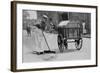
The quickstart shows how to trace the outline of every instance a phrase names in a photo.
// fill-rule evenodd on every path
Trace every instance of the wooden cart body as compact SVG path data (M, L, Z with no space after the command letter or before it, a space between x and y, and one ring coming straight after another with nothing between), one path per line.
M60 52L63 52L65 47L67 50L68 48L68 43L73 42L74 42L77 49L78 50L80 50L82 47L82 36L83 30L82 32L83 28L82 30L82 24L80 22L76 21L66 21L59 23L63 25L62 26L58 26L58 45ZM67 41L69 40L75 40L73 41Z

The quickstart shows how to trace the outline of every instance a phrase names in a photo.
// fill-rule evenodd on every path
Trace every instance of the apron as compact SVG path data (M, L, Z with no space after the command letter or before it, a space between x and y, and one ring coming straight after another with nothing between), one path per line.
M37 26L34 30L33 34L34 38L34 42L33 40L34 44L33 52L34 51L39 52L43 52L44 50L48 50L48 48L44 39L42 32L42 30L37 28Z

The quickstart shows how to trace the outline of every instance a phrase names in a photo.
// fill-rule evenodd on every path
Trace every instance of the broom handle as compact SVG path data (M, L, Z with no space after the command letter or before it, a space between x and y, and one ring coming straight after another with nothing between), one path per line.
M43 36L48 48L50 51L50 48L47 41L45 36L43 32L42 30L42 32Z

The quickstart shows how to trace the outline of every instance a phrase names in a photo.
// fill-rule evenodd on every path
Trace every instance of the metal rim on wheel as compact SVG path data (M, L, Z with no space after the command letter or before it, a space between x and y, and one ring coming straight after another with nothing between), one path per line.
M82 46L83 41L81 37L80 39L76 40L75 41L75 46L77 50L79 50L83 47Z

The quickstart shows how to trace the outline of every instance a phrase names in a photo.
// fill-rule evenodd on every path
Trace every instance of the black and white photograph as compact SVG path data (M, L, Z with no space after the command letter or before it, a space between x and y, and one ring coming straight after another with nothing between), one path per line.
M16 55L12 57L12 64L13 71L27 70L36 70L53 69L66 68L85 67L92 67L97 66L97 40L97 35L96 37L97 29L96 31L97 25L97 7L95 6L87 6L77 5L57 4L42 3L20 2L13 2L12 4L13 8L12 10L13 14L12 19L12 34L13 36L12 45L14 45L12 49L12 55ZM15 66L14 68L13 66L14 64ZM16 41L13 40L16 39Z
M91 14L89 13L70 12L66 12L52 11L45 11L27 10L23 10L23 18L22 41L22 46L23 58L23 62L33 62L50 61L56 61L73 60L81 60L90 59L91 57Z

